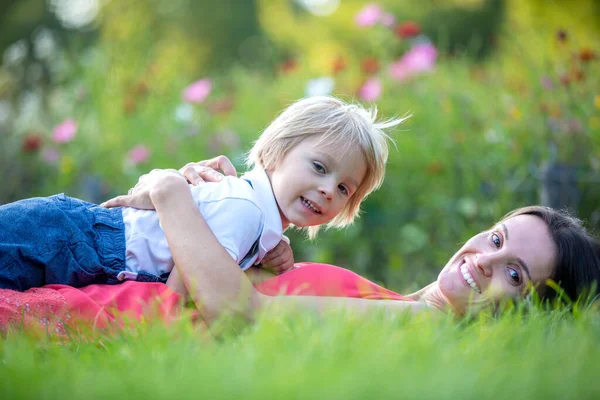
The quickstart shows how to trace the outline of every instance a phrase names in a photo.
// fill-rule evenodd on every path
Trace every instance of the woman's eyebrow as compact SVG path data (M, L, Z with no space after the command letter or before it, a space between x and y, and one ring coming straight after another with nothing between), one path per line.
M517 261L518 261L525 271L530 281L532 281L529 268L527 264L519 257L517 257ZM509 235L508 230L505 224L501 222L501 226L504 232L505 238L507 242L509 239Z

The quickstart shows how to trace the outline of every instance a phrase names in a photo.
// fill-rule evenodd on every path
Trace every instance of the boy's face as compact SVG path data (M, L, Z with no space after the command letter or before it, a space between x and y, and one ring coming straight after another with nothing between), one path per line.
M284 230L291 224L300 227L321 225L330 221L339 214L360 185L366 173L366 163L360 150L335 153L318 144L319 136L314 136L304 140L290 150L274 169L267 171L279 209Z

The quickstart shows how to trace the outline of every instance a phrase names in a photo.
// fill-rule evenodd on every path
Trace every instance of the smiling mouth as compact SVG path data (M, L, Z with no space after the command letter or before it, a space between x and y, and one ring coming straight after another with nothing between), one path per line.
M476 293L481 294L481 290L478 286L477 284L472 277L470 273L469 273L465 264L464 264L460 266L460 271L463 277L467 283Z
M314 212L318 214L322 214L321 213L311 201L301 196L301 200L302 204Z

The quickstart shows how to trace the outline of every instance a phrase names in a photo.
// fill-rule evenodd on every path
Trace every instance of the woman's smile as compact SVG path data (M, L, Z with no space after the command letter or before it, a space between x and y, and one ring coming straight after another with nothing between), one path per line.
M460 276L462 277L464 282L474 291L479 294L483 293L482 292L480 287L475 280L476 276L472 268L469 267L466 260L464 260L464 263L460 266L459 271Z

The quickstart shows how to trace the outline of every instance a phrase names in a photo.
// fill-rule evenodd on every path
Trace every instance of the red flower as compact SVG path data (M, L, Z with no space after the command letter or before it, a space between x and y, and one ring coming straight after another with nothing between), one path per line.
M233 99L229 98L225 98L217 100L211 102L207 105L208 111L213 114L226 114L232 109L234 104Z
M135 87L135 94L138 96L144 96L149 93L149 88L147 82L143 80L139 82L138 82L136 86Z
M585 78L585 73L580 69L574 69L573 71L572 69L571 75L573 80L579 82L584 80Z
M362 60L362 70L367 74L372 74L376 73L379 69L380 68L380 64L378 60L374 57L368 57Z
M584 62L588 62L593 60L596 58L596 54L593 50L589 48L585 48L580 51L579 56L580 60Z
M435 160L431 162L426 166L426 170L429 175L437 175L443 172L445 168L444 164L440 161L439 160Z
M341 56L337 56L334 60L332 64L332 74L336 74L344 70L347 66L345 59Z
M41 146L42 142L42 137L36 134L32 134L27 136L23 139L22 148L23 152L34 152L39 150Z
M293 58L289 58L283 62L280 67L281 71L284 73L289 73L294 71L297 67L297 61Z
M399 37L404 39L417 36L421 33L421 29L420 25L415 22L411 21L406 21L396 25L394 29L395 34Z

